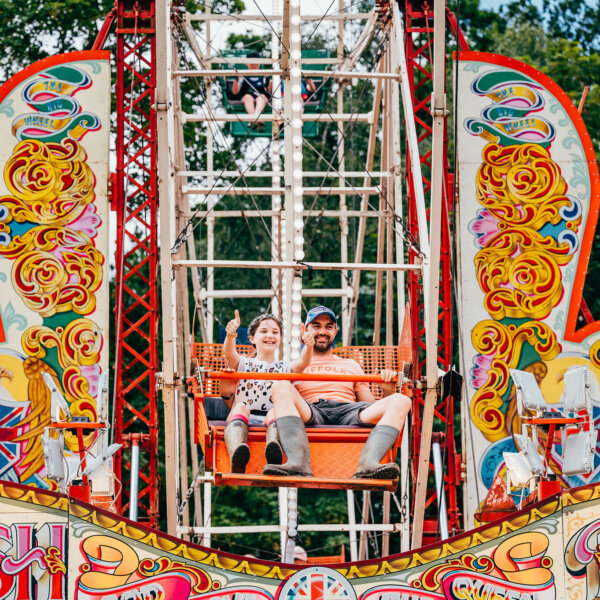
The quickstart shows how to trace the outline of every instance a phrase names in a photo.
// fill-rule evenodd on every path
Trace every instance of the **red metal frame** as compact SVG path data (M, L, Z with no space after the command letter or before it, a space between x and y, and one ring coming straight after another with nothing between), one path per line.
M69 484L69 496L75 497L88 503L91 503L91 489L89 476L84 473L87 466L87 455L86 446L84 438L84 430L98 430L107 428L105 423L91 422L52 422L49 427L56 429L76 432L78 444L78 452L80 460L80 465L82 484Z
M433 49L433 5L421 0L404 0L405 50L418 140L425 198L429 197L430 188L432 124L431 108ZM438 365L447 370L452 364L452 291L450 221L454 210L454 177L450 170L448 158L447 131L444 133L444 161L439 300ZM435 418L441 422L444 431L438 436L448 463L444 478L449 530L452 536L462 531L461 514L456 490L460 485L460 456L456 450L454 424L454 406L453 397L449 396L435 407ZM408 283L412 322L412 344L416 379L425 375L425 337L422 283L414 272L408 272ZM424 395L416 391L412 410L411 449L414 482L418 463ZM410 155L406 152L406 180L408 196L407 226L414 237L418 239L417 213L413 186L410 176ZM432 537L437 539L438 523L436 511L427 512L428 507L434 509L437 505L435 489L428 492L424 530L424 544L432 541ZM446 10L450 26L458 35L459 45L467 45L453 14ZM410 250L411 262L415 257L415 250Z
M115 440L123 445L123 450L115 455L114 470L121 484L121 493L116 500L122 515L129 507L130 449L135 439L140 441L140 462L138 508L139 521L155 527L158 523L158 418L155 374L159 371L158 350L158 219L156 124L155 98L156 74L155 0L119 0L116 5L117 39L116 74L117 148L117 170L113 188L117 221L115 330L117 342L115 382L116 394L114 421Z

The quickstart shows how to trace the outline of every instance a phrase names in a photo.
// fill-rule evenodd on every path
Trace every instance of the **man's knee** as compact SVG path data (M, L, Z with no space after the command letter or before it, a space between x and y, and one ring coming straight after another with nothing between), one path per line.
M386 412L391 412L397 415L406 415L410 410L412 406L412 402L410 398L400 393L396 393L391 395L386 398L387 404L386 408Z

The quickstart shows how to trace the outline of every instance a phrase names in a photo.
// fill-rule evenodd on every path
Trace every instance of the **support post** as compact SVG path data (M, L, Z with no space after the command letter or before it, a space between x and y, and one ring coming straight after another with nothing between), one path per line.
M156 11L157 59L157 83L156 98L158 154L158 180L160 219L160 241L161 287L163 349L162 376L162 395L164 410L165 463L166 467L165 486L167 490L167 530L170 535L177 535L177 503L180 495L178 471L179 461L178 444L176 376L175 372L177 333L176 302L176 292L171 253L175 238L175 188L174 183L175 161L173 156L174 142L174 121L172 80L173 58L171 16L171 0L157 3Z
M434 411L437 399L438 370L437 361L438 328L439 280L443 178L443 140L446 115L445 92L445 0L434 0L434 51L432 107L433 123L432 170L430 213L430 238L431 244L429 274L429 283L425 297L426 351L426 390L422 421L421 441L419 455L413 520L412 549L420 547L422 543L424 517L431 446Z
M138 521L138 506L139 484L139 469L140 463L139 459L140 441L140 434L131 434L131 468L130 491L129 518L134 521Z
M350 550L350 559L353 563L358 560L357 542L357 530L352 528L356 526L356 517L354 493L353 490L347 490L348 522L351 528L349 532Z

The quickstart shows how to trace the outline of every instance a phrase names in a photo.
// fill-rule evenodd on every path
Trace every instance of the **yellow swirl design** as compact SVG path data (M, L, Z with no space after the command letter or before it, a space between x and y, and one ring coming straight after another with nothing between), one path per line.
M93 172L86 162L87 157L85 151L76 141L66 138L60 143L44 143L37 140L26 140L18 143L5 167L4 174L5 183L12 195L0 197L0 201L9 211L8 223L13 219L19 223L28 222L57 225L65 225L75 220L94 199L94 188L95 180Z
M470 412L473 422L489 441L496 441L509 435L505 415L502 410L503 402L502 397L506 392L510 383L509 369L517 368L524 344L528 342L543 360L548 360L558 355L560 348L554 332L546 323L533 321L520 325L505 325L493 320L486 320L478 323L472 332L472 343L478 353L485 355L495 352L487 372L488 378L485 384L477 390L471 401Z
M42 360L47 354L47 349L56 348L59 363L63 370L62 381L62 386L69 402L78 414L87 414L91 417L96 417L87 405L95 401L89 394L89 385L87 380L81 373L81 366L93 366L98 362L102 344L102 337L98 326L91 320L84 318L80 318L69 323L64 329L59 327L55 330L44 326L37 326L28 328L23 335L22 342L23 348L28 355Z
M89 238L85 233L58 227L41 226L32 228L23 235L14 237L8 246L0 247L0 254L14 260L12 270L12 282L15 289L29 308L39 313L44 317L71 310L79 314L88 314L95 309L95 294L102 282L102 266L105 258L94 246Z
M50 420L48 390L41 376L42 371L50 373L70 403L73 414L86 415L95 421L97 412L88 377L99 377L98 365L103 342L101 332L96 324L85 316L96 309L96 293L102 284L104 257L91 239L99 222L91 205L95 199L95 178L84 149L76 140L66 138L59 142L46 142L30 139L17 143L4 169L4 178L9 194L0 198L0 205L8 211L0 226L0 231L8 242L0 247L0 255L12 261L12 286L28 308L46 318L62 313L76 313L66 326L53 328L42 326L31 327L22 334L21 344L28 357L28 398L31 409L18 425L23 431L14 441L25 443L27 455L21 459L21 466L26 468L22 478L27 479L44 467L39 435ZM62 372L56 372L45 361L47 349L56 350ZM25 224L24 233L12 232L13 223ZM76 446L75 440L67 439L68 447Z
M569 245L539 231L546 226L559 224L564 218L560 211L571 207L572 201L566 196L567 186L558 166L545 148L537 144L524 144L504 146L491 142L482 152L483 162L477 173L476 192L478 201L495 220L497 229L488 235L485 246L477 252L474 262L478 282L484 294L484 308L493 320L480 321L472 330L473 347L479 355L489 357L484 383L478 388L471 401L470 412L474 423L489 441L496 441L508 435L503 399L510 383L509 368L518 368L524 342L530 344L543 360L548 360L560 353L560 346L553 331L542 322L559 302L564 292L561 269L572 260L573 250ZM506 325L499 322L507 318L528 320L520 325ZM576 231L582 220L578 218L567 223L567 227Z

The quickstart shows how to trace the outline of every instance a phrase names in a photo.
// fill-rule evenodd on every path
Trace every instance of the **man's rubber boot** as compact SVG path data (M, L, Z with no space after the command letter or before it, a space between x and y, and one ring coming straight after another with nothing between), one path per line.
M232 473L244 473L250 457L250 450L247 444L248 436L248 424L244 421L240 419L236 419L229 422L226 426L224 432L224 439L230 459Z
M275 421L273 421L266 427L265 454L267 464L280 465L283 463L283 451L279 441L278 430Z
M400 469L396 463L379 464L386 453L395 442L400 432L395 427L384 425L377 425L371 432L360 455L357 471L354 473L353 478L386 479L394 479L398 477L400 473Z
M310 453L308 440L304 424L301 418L296 416L288 416L279 418L275 421L278 431L280 443L288 461L282 465L268 464L263 468L263 474L267 475L284 476L313 476L310 467Z

